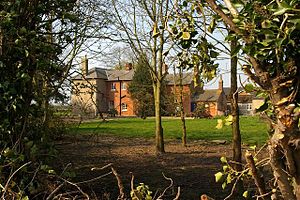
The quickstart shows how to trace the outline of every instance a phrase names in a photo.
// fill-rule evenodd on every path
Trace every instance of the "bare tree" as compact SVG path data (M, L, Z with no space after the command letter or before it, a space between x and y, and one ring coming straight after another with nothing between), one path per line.
M150 1L152 0L130 1L118 1L114 0L113 3L115 9L116 17L119 22L119 29L121 38L130 45L138 57L148 55L145 58L147 65L151 71L154 94L155 110L155 116L156 126L155 130L156 140L156 149L157 153L165 153L164 146L163 131L161 115L162 84L167 71L163 69L165 65L165 59L168 53L167 37L165 29L168 18L170 0L158 0Z

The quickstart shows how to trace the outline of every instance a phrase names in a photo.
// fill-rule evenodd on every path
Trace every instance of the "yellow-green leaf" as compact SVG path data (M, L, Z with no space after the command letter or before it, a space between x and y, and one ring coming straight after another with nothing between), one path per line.
M246 191L243 193L243 197L248 198L249 194L248 191Z
M223 173L221 172L219 172L215 174L215 181L218 182L222 179L223 175Z
M223 126L223 120L222 119L218 119L216 127L217 129L221 129Z
M221 162L223 163L227 163L227 161L226 157L222 156L220 159Z
M183 40L189 40L190 38L191 37L189 32L183 32L182 37Z

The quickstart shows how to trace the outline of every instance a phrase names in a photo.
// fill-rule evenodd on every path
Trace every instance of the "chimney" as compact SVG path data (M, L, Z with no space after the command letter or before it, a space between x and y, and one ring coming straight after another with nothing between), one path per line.
M126 63L125 66L125 70L129 71L132 70L133 66L132 63Z
M223 82L222 75L220 75L219 84L218 90L219 89L221 91L223 91Z
M163 62L162 69L162 73L164 74L168 74L168 65L164 63Z
M82 74L84 77L88 75L88 59L86 54L85 56L81 58L81 68Z

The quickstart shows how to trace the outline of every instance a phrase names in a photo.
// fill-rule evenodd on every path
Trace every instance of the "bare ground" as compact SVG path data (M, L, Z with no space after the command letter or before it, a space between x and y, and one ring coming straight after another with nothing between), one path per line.
M180 200L199 200L201 194L206 194L216 199L223 199L229 193L224 191L219 183L215 183L214 174L221 170L220 156L225 156L230 157L231 153L231 146L228 144L223 145L202 141L189 141L188 147L182 147L179 141L165 141L166 154L156 156L154 149L154 139L149 140L138 138L127 138L105 135L98 136L92 135L88 136L64 136L56 145L60 153L60 164L66 164L71 163L77 177L71 181L83 181L97 177L108 172L110 169L100 170L90 170L93 168L101 168L111 162L120 175L127 193L129 194L130 186L131 172L135 177L134 181L136 185L142 182L148 185L153 193L157 192L161 192L169 185L169 181L164 179L162 173L166 176L172 178L174 182L173 187L166 195L166 199L171 199L177 191L177 187L180 186L181 190ZM92 182L83 184L83 188L93 194L93 199L109 199L116 200L119 193L117 182L114 176L111 174L107 176Z

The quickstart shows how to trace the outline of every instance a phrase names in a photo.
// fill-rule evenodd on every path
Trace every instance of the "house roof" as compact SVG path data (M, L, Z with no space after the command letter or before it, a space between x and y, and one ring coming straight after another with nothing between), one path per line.
M92 69L88 71L88 75L84 78L87 79L102 79L110 81L119 80L132 80L133 74L134 74L134 70L118 70L112 69L96 68L92 68ZM71 79L75 80L79 80L83 79L83 78L82 74L78 74Z
M106 70L108 69L100 68L91 68L93 69L89 70L87 76L86 75L85 79L107 79ZM71 79L75 80L79 80L83 79L83 78L82 74L78 74Z
M92 69L88 71L88 75L84 78L87 79L104 79L108 81L125 80L132 80L134 74L134 70L117 70L113 69L97 68L92 68ZM174 78L174 74L167 74L165 78L166 81L168 85L174 85L174 80L178 85L179 83L179 76L177 73ZM187 85L192 83L193 79L193 73L189 72L187 73L183 73L183 85ZM83 78L82 74L78 74L71 79L75 80L79 80L83 79Z
M167 85L174 85L174 83L179 84L179 76L177 73L174 77L174 74L167 74L165 78L165 80L167 83ZM192 83L193 79L193 73L189 72L185 73L183 73L182 78L183 76L182 83L183 85L187 85Z
M106 72L107 76L107 80L109 81L124 80L132 80L134 74L134 70L107 70Z
M206 90L202 90L204 91L201 93L196 94L192 97L192 101L208 102L217 101L219 97L220 94L218 89L210 89Z

